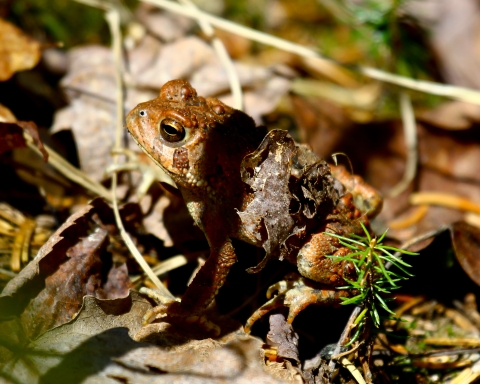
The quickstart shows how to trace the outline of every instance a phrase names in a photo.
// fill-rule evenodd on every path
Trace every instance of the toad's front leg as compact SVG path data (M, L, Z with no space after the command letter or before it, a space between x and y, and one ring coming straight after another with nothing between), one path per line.
M175 301L171 301L153 308L146 313L143 320L144 324L150 323L157 319L161 319L167 322L172 323L176 321L184 322L188 324L195 323L199 324L204 330L211 332L217 335L220 333L220 328L216 325L208 320L203 313L215 297L225 280L231 267L236 261L236 255L230 239L226 239L217 247L212 245L208 259L195 276L184 295L181 302Z
M274 309L285 306L289 308L287 322L292 323L296 316L307 307L311 305L335 306L341 304L343 298L347 298L356 293L354 292L347 290L339 290L327 285L318 283L312 280L306 279L295 273L291 273L284 277L286 279L269 287L267 291L267 296L270 300L253 313L247 321L244 329L246 333L250 333L253 324ZM276 296L271 298L276 291Z

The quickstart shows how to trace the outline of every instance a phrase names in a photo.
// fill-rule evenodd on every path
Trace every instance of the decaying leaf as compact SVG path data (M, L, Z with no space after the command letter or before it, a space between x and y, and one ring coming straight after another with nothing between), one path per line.
M45 162L48 162L48 153L44 147L38 132L38 128L34 122L28 121L18 121L14 122L0 122L0 154L6 151L25 147L26 144L23 135L23 131L27 132L32 137L33 141L42 154Z
M467 0L458 0L454 2L447 0L423 0L407 2L405 11L419 21L422 26L429 31L428 36L436 55L440 69L447 83L476 89L480 88L480 79L479 33L480 11L475 1Z
M41 48L40 43L27 36L19 29L10 23L0 18L0 81L4 81L9 79L16 72L33 68L39 61L41 53Z
M322 211L332 209L338 200L340 185L336 185L327 164L316 156L307 146L296 144L286 131L280 130L272 130L267 134L257 150L245 157L242 162L241 169L242 180L250 187L254 197L245 210L238 213L249 234L259 240L266 252L266 256L257 267L248 268L250 273L256 273L264 267L268 259L281 259L295 255L293 248L298 248L301 241L307 233L307 227L320 218Z
M461 221L453 223L450 229L450 232L455 253L458 261L466 273L476 284L480 286L480 229Z
M274 314L269 316L270 328L269 332L267 335L267 340L270 345L277 348L277 357L291 359L298 363L300 362L299 356L298 345L299 338L297 333L294 330L292 325L286 322L285 316L282 314Z
M26 146L25 140L23 136L23 130L15 123L0 123L0 154L4 152L12 150L18 148L22 148Z
M91 375L99 375L103 381L97 381L98 376L84 382L113 382L102 375L102 369L112 363L112 359L119 356L132 349L146 346L132 340L133 335L140 329L142 314L151 306L148 302L133 291L129 296L120 299L108 300L101 300L87 295L83 302L82 308L74 320L51 330L41 336L29 345L16 349L10 360L2 371L20 382L36 383L43 382L59 382L63 381L74 382Z
M163 41L167 41L167 42L175 40L185 35L195 24L194 20L183 16L162 11L153 5L146 3L140 3L135 13L138 20L149 32Z
M463 130L471 128L474 125L480 123L480 107L479 105L458 101L449 101L432 110L424 111L419 117L422 121L440 128L451 130Z
M116 265L112 263L112 255L106 250L109 243L108 228L102 222L100 209L89 204L67 220L40 250L36 258L15 278L9 282L0 297L1 319L7 319L20 316L21 325L29 338L33 338L49 329L69 321L79 310L84 296L91 295L102 298L115 298L125 296L131 285L128 278L128 272L124 264Z
M0 319L6 319L18 316L24 311L30 300L35 297L44 288L44 278L50 275L65 261L67 250L77 242L79 237L87 233L88 221L93 213L91 206L86 206L68 219L50 238L48 241L41 249L35 260L27 265L16 278L11 280L5 288L0 296Z
M17 349L4 368L2 373L19 382L37 383L44 382L68 382L99 383L127 382L132 383L253 383L287 383L269 375L264 368L262 358L258 352L262 341L248 336L227 335L223 340L192 340L170 337L165 339L158 345L135 341L135 334L141 329L141 317L151 306L148 301L135 292L131 292L128 297L111 300L102 300L89 296L85 296L82 308L73 321L48 331L26 347Z
M289 213L290 203L293 197L288 186L291 164L295 149L295 143L286 131L274 130L269 132L256 151L246 156L242 161L241 170L242 180L254 191L254 198L248 205L244 211L238 213L246 229L250 234L263 242L263 246L267 253L266 258L255 268L250 268L251 272L260 270L265 264L268 258L280 258L280 247L291 232L295 224L293 217Z

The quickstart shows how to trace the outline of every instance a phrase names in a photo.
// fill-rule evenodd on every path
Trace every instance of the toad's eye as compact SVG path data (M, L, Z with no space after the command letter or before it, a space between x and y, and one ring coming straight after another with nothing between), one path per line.
M146 111L144 110L140 110L139 113L140 116L142 117L146 116Z
M185 136L185 130L183 126L175 120L169 119L163 119L160 124L160 133L163 138L164 139L169 142L177 142L182 140Z

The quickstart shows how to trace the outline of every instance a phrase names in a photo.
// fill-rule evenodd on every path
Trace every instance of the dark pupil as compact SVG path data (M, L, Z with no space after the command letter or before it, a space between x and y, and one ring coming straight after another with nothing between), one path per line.
M160 128L160 132L162 136L166 141L170 142L174 142L181 141L185 137L185 133L184 129L182 125L169 119L165 119L167 120L161 122Z
M164 123L163 127L166 134L173 136L179 135L179 133L177 129L171 125L165 124Z

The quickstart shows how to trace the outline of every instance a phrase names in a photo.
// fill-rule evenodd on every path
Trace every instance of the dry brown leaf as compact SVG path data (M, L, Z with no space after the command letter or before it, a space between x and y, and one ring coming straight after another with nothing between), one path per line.
M162 46L157 55L147 68L145 67L140 71L132 73L135 84L139 87L144 87L159 90L163 84L173 79L189 79L197 71L205 65L215 59L215 53L212 47L203 40L195 36L187 36L166 45ZM132 63L132 68L136 68L141 69L140 65L135 65L137 60L133 53L138 54L138 49L129 56ZM193 81L193 86L195 86L198 93L207 96L207 94L202 93L203 90L199 89L197 84Z
M270 329L267 335L267 340L268 344L277 348L277 357L284 358L295 360L298 364L300 363L298 347L299 336L294 330L292 325L287 322L283 314L274 314L269 316Z
M37 147L43 155L44 162L48 162L48 153L44 147L38 132L38 128L34 122L28 121L17 121L13 123L0 122L0 154L7 151L19 148L24 148L26 145L23 135L23 131L26 131L32 138Z
M9 375L19 382L29 383L50 382L78 382L81 377L83 382L94 383L112 382L103 371L109 364L113 364L113 359L132 349L149 346L131 340L134 333L140 329L142 315L151 305L136 293L132 292L125 298L110 300L100 300L94 297L86 296L81 310L74 320L45 333L34 342L27 346L17 345L15 353L4 368L2 373Z
M263 80L261 78L253 81L251 86L254 86L254 89L245 91L243 95L244 109L255 121L257 125L263 124L263 116L274 110L282 98L286 95L290 88L291 82L288 78L274 75L272 70L267 70L268 77ZM233 98L231 94L219 97L219 99L228 105L233 105Z
M19 29L10 23L0 18L0 81L8 80L16 72L31 69L38 63L41 55L41 44L25 34Z
M183 36L195 25L195 21L190 18L175 14L164 12L157 7L141 2L135 12L139 22L152 34L163 41L168 42L173 41Z
M453 245L457 259L465 272L476 284L480 286L480 229L461 221L452 224L450 231Z
M428 31L429 38L437 57L438 63L447 83L471 88L480 89L480 10L475 0L457 0L453 2L449 0L421 0L419 1L411 1L405 4L406 11L417 19Z
M300 96L292 95L291 100L294 110L296 111L295 116L300 129L300 141L310 144L317 155L326 159L334 152L341 149L340 144L348 136L349 132L352 128L352 123L348 118L346 114L340 107L335 104L322 99L306 98Z
M111 300L102 300L89 296L85 297L82 308L74 320L47 332L25 348L20 348L3 369L2 373L20 382L30 383L51 382L111 383L113 378L122 382L137 383L236 383L241 384L260 383L279 384L288 382L271 377L264 369L263 360L258 351L261 345L260 340L244 335L229 334L217 341L211 339L199 340L189 340L180 336L166 335L159 345L135 341L135 335L141 328L141 317L151 306L148 301L134 291L126 298Z
M426 111L420 114L419 119L424 122L435 126L436 127L449 130L463 130L471 128L473 124L478 124L480 121L480 105L457 101L451 101L445 103L438 107L432 110Z
M254 194L254 198L243 211L238 213L246 231L253 237L261 241L266 253L264 260L257 266L249 269L249 272L257 272L263 268L269 258L280 258L281 248L285 240L292 231L295 225L295 221L289 211L290 206L293 196L289 189L290 169L296 147L293 140L286 131L274 130L268 133L256 151L246 156L243 160L241 166L242 180L250 187Z
M87 222L93 213L91 206L86 206L68 219L55 233L42 248L35 262L31 262L15 279L11 280L5 288L0 296L0 314L1 318L5 319L20 315L25 309L28 304L30 299L34 297L41 291L44 277L50 275L59 265L65 261L66 252L78 239L81 235L86 233Z
M334 185L334 181L326 162L317 157L308 146L296 144L291 136L285 130L271 130L265 137L257 149L242 160L241 169L242 180L250 187L253 194L253 198L244 210L238 213L247 233L261 243L266 252L266 256L259 265L248 269L248 273L255 273L261 270L269 259L282 259L293 255L307 232L307 225L320 219L324 216L323 212L333 208L337 202L339 194Z
M112 256L106 249L109 244L109 227L102 223L100 218L102 215L100 202L96 202L94 207L90 205L86 206L66 221L40 250L36 258L15 278L10 281L0 297L1 317L5 319L20 315L20 322L28 337L33 338L53 327L68 321L79 311L84 295L92 295L102 298L114 298L124 296L132 285L129 281L126 266L112 264Z
M69 57L71 65L67 74L62 80L62 85L71 101L69 106L57 111L51 132L54 133L64 129L71 129L75 138L78 151L81 169L95 180L99 181L104 179L106 169L111 163L111 151L114 145L115 131L115 96L116 89L113 58L110 50L105 47L93 46L72 49L69 53ZM131 89L126 96L126 112L142 101L153 98L157 94L147 91L139 92ZM131 148L135 147L132 141Z

